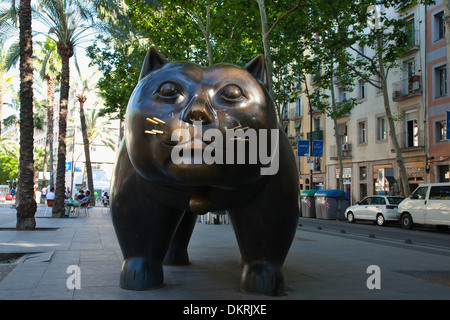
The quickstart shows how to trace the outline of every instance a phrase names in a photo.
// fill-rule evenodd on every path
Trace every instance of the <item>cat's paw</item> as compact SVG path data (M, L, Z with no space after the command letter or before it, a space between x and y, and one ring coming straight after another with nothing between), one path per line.
M159 288L164 285L163 275L163 271L161 263L157 263L151 262L147 257L133 257L127 259L123 262L120 279L120 285L123 289L138 290L146 290Z
M260 261L244 265L244 267L241 279L241 290L246 293L259 294L274 296L282 295L284 291L284 278L281 271L281 265L266 261Z

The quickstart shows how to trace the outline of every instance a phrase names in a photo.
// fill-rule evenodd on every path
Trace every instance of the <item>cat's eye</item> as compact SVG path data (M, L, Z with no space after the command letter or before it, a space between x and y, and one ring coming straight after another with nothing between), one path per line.
M156 92L159 96L163 98L170 99L178 97L181 92L180 88L179 87L176 83L169 81L161 84Z
M245 97L242 90L239 86L234 84L229 84L231 85L228 85L223 89L221 93L221 97L228 101L233 102L238 102L242 100Z

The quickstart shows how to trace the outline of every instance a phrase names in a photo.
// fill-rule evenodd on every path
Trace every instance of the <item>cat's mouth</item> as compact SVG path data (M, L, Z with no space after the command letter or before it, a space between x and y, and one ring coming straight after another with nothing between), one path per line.
M201 130L196 129L195 126L180 127L174 128L170 125L156 117L149 116L145 119L150 126L144 130L145 135L156 137L161 135L161 143L166 146L173 148L175 147L184 149L185 150L205 150L209 145L211 149L221 150L224 151L234 146L234 143L241 142L249 142L248 138L244 136L228 136L227 131L234 132L236 129L244 133L251 127L244 127L240 125L229 128L225 128L224 132L217 128L213 128L215 131L211 134L207 134Z

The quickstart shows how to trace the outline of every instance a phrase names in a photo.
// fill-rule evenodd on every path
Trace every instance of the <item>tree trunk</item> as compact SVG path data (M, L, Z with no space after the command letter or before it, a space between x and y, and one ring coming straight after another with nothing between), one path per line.
M378 50L378 56L382 87L382 91L383 95L385 111L388 120L389 126L389 134L395 149L396 157L396 161L398 166L400 170L400 184L403 196L408 197L410 193L407 175L406 170L398 141L396 133L395 125L390 106L387 84L382 56L382 41L380 35L377 40Z
M58 43L58 53L61 57L62 62L61 77L60 102L59 121L58 153L55 193L55 200L52 212L52 218L61 218L64 216L65 174L65 167L67 144L66 146L67 123L68 103L69 91L70 71L69 62L70 58L73 54L73 46L67 47L60 43Z
M331 92L331 105L333 117L333 121L335 134L336 143L338 159L339 163L339 190L344 191L343 178L343 171L342 150L342 146L339 134L339 132L336 113L336 109L334 89L334 78L333 65L331 64L330 88Z
M267 77L268 83L268 90L271 97L273 100L273 85L272 76L273 72L272 67L272 60L270 48L269 36L269 32L266 13L266 9L264 4L264 0L256 0L258 4L260 14L262 30L261 32L265 58L266 62ZM279 108L276 108L279 117L281 116Z
M20 155L19 166L20 178L18 182L18 196L20 199L17 209L17 219L16 228L20 230L31 230L35 229L36 223L35 216L37 205L34 196L34 164L33 145L34 141L33 134L34 129L33 118L33 60L32 37L32 25L31 0L21 0L19 10L20 34L20 77L21 81L20 88Z
M50 168L50 186L54 188L53 177L53 136L54 124L53 126L54 118L54 98L55 86L54 79L49 76L46 76L45 79L47 82L47 133L46 138L47 142L46 144L44 160L43 177L43 186L46 186L46 181L47 163L49 163L48 167Z
M93 181L92 168L90 158L90 145L88 137L87 130L86 120L84 112L84 104L86 100L86 96L78 96L78 100L80 104L80 119L83 139L85 158L86 173L87 173L88 188L90 191L92 198L94 195L94 186ZM95 201L91 201L91 206L95 206Z

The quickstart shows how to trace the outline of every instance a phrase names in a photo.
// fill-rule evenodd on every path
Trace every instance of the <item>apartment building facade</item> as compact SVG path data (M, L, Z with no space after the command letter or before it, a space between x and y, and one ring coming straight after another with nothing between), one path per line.
M429 88L426 98L428 116L429 148L429 153L427 166L430 172L430 182L446 182L450 181L450 142L447 138L448 122L448 112L450 112L450 95L448 83L448 73L449 67L447 45L445 38L445 33L444 14L442 1L436 1L436 5L427 6L426 16L427 20L426 58L427 78L426 84Z
M325 115L319 112L319 110L310 104L306 94L306 84L310 90L314 90L314 83L311 76L306 77L307 84L303 83L298 86L295 102L291 103L287 103L283 106L282 119L282 126L292 145L298 169L300 190L319 189L325 187L326 175L325 159L327 150L325 146L326 128L325 123ZM320 157L308 157L298 154L298 140L309 141L323 141L324 145L323 150L323 155Z
M447 111L450 111L450 97L448 84L447 45L444 38L443 13L442 5L439 0L434 6L414 5L401 12L392 11L388 13L397 15L408 23L411 30L409 39L410 49L398 61L398 67L390 71L388 78L388 86L390 107L395 120L396 135L404 162L410 190L425 182L436 182L449 181L450 141L446 139ZM400 169L396 161L396 156L392 140L389 135L389 125L386 117L383 97L380 90L361 80L356 80L352 91L335 83L334 89L338 102L349 98L357 98L359 103L351 112L337 120L338 124L337 133L342 144L343 176L344 189L350 196L353 203L368 195L377 194L400 194ZM324 125L320 126L324 143L324 157L320 160L321 167L317 174L324 188L329 189L339 189L339 166L334 125L332 119L318 113L312 116ZM305 94L299 91L299 99L303 108L296 107L299 102L290 105L290 118L288 134L297 139L306 139L305 133L310 131L310 117ZM298 158L301 189L307 189L305 182L309 172L306 168L306 158Z

